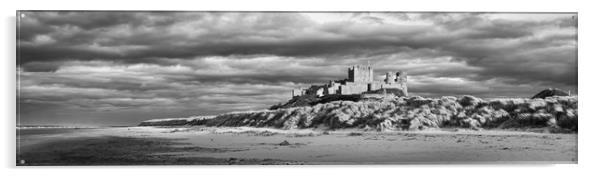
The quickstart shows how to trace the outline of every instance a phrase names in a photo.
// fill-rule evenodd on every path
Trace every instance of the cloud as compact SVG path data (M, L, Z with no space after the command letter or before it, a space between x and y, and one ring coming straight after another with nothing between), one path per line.
M53 72L34 72L20 71L20 79L19 96L20 104L43 104L58 105L71 110L90 111L124 111L139 110L172 111L197 109L200 113L208 114L217 113L216 111L224 111L258 109L266 108L289 97L288 93L290 89L301 85L290 82L235 82L212 78L223 73L224 69L236 66L215 67L214 70L194 69L190 66L177 65L135 64L119 64L114 62L100 61L78 61L76 62L68 62ZM244 72L236 73L226 74L222 78L232 77L245 78L260 78L261 73Z

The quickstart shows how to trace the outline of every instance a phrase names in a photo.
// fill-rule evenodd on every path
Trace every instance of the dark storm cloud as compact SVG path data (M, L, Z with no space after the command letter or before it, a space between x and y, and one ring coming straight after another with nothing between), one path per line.
M24 19L22 28L34 31L48 32L48 30L34 30L38 28L51 28L49 33L32 34L26 31L19 39L32 42L37 35L47 35L58 42L53 45L21 45L22 62L39 60L94 59L129 60L136 63L152 57L188 58L197 56L267 54L290 56L310 56L325 55L331 57L342 55L357 56L385 50L394 50L401 47L420 48L435 48L445 43L462 38L521 37L529 34L528 30L519 25L509 24L491 24L478 26L473 29L461 28L447 22L443 26L452 32L459 30L460 34L432 37L426 34L434 30L429 26L389 25L374 21L377 17L366 16L359 19L373 19L368 22L383 25L375 28L365 28L363 24L353 21L345 21L316 24L298 14L273 13L269 14L238 14L206 13L183 15L179 13L157 13L97 12L89 13L36 14ZM177 32L177 25L191 27ZM461 24L470 25L477 22L469 21ZM245 20L246 16L257 17ZM219 23L225 23L221 27ZM111 21L106 19L116 19Z
M246 13L242 14L222 13L142 13L120 12L101 12L87 13L83 12L67 13L50 13L24 12L27 16L21 20L21 33L19 37L22 62L77 59L85 59L134 60L139 63L141 59L157 57L180 58L185 58L197 56L266 53L271 53L267 49L282 44L286 45L288 41L276 42L287 36L298 28L302 28L306 25L303 21L303 17L297 14L261 13ZM45 45L35 40L40 37L46 37L53 40L52 45ZM286 50L285 46L283 49L275 49L273 51Z
M290 89L346 78L346 66L372 63L379 80L385 71L402 70L410 73L410 92L418 95L433 96L470 94L486 97L509 96L529 96L543 88L552 87L577 90L576 14L443 13L282 13L224 12L50 12L24 11L19 19L18 43L20 86L19 104L27 111L63 109L74 117L80 111L93 112L100 120L104 115L115 118L119 115L163 115L167 111L175 115L220 113L230 111L265 108L274 103L285 101L290 95Z

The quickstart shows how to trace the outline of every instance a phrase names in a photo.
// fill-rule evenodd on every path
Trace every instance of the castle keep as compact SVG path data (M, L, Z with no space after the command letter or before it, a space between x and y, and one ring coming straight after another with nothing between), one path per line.
M348 78L343 80L335 81L331 81L327 84L323 85L313 85L306 89L294 89L291 96L295 97L305 95L315 95L319 97L326 95L345 95L364 94L368 94L369 92L384 89L397 89L401 90L403 96L407 96L407 74L404 72L387 72L384 80L374 80L373 70L372 66L364 66L356 65L348 68Z

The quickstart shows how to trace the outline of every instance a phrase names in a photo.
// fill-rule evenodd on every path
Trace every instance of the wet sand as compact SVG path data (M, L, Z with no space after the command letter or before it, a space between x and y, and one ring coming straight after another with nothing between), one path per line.
M19 130L17 165L171 165L194 164L219 165L238 164L431 164L453 163L457 164L504 163L577 163L577 134L559 134L506 131L452 131L438 130L414 132L364 132L360 130L341 130L335 131L313 130L277 130L273 129L240 127L231 128L193 127L120 127L115 128L83 129L50 133L32 133L26 130Z

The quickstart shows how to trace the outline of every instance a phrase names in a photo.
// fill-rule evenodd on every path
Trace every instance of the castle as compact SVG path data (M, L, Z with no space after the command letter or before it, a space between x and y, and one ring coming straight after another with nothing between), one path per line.
M315 95L319 97L326 95L344 95L367 94L371 92L380 90L389 89L400 89L403 97L408 95L407 88L407 74L404 72L387 72L384 80L374 80L373 70L372 66L362 66L356 65L348 68L348 78L343 80L335 81L331 81L327 84L323 85L313 85L306 89L293 89L292 94L293 98L298 96L307 95Z

